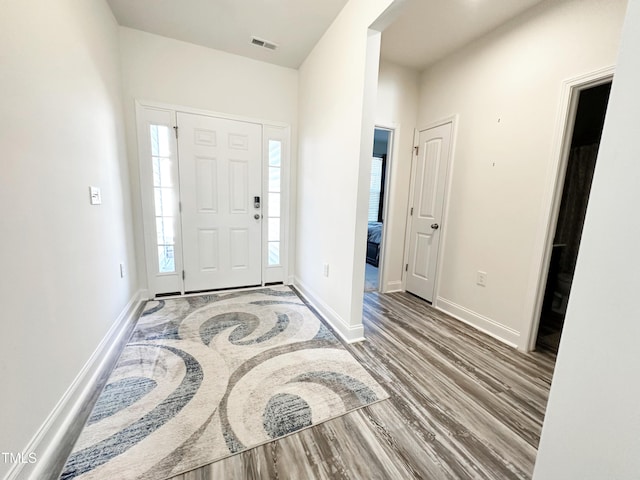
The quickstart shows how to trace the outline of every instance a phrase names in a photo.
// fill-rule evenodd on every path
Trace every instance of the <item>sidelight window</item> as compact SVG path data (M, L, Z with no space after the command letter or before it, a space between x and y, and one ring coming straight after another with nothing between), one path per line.
M176 192L171 173L170 127L163 125L150 125L151 151L152 156L153 182L155 205L155 214L158 260L158 273L172 273L176 272L175 255L175 232L176 219L174 209Z
M280 265L281 245L281 230L280 226L281 220L281 202L282 154L282 141L278 140L268 140L269 177L268 182L268 224L267 228L268 246L268 265L273 266Z

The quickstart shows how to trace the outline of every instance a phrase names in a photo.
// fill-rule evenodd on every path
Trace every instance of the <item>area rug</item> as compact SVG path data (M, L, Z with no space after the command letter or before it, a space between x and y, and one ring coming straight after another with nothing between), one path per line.
M388 397L384 391L290 288L276 287L244 292L226 293L149 302L91 414L61 475L61 479L166 479L317 424Z

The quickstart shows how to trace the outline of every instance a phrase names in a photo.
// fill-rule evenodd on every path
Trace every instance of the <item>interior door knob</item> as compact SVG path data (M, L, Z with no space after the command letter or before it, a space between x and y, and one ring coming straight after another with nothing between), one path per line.
M439 228L439 224L435 223L433 224L431 224L431 228L435 230L437 230Z
M255 214L254 217L254 219L259 220L260 218L260 214Z

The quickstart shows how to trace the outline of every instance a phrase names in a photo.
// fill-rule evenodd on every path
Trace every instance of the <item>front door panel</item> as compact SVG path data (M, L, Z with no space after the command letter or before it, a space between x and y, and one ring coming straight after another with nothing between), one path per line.
M185 276L184 287L186 292L257 285L261 284L261 231L262 215L261 206L255 207L254 197L261 197L261 166L262 130L260 125L250 123L192 114L178 113L177 118L179 133L178 141L183 244L183 255Z

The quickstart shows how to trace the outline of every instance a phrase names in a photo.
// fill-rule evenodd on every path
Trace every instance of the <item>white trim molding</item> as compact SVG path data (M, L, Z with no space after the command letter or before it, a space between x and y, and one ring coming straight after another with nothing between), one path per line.
M353 343L365 340L364 335L364 328L361 322L358 326L351 326L328 305L307 287L296 277L293 285L307 302L308 302L344 341L348 343Z
M285 122L269 120L256 117L240 115L197 108L187 106L149 100L143 99L135 99L135 106L146 107L164 110L202 115L250 123L255 123L265 125L269 125L279 127L288 128L291 126Z
M403 286L403 282L401 281L395 280L397 281L391 281L387 282L386 286L383 292L384 293L388 293L399 292L404 291Z
M36 452L38 461L34 463L16 463L3 480L21 480L25 479L42 480L57 480L61 470L89 413L99 394L133 329L146 301L146 292L140 289L129 301L93 353L24 450L23 459L31 452Z
M517 348L520 342L520 332L517 331L503 325L490 318L484 316L467 308L445 299L439 296L433 307L475 328L512 347Z

